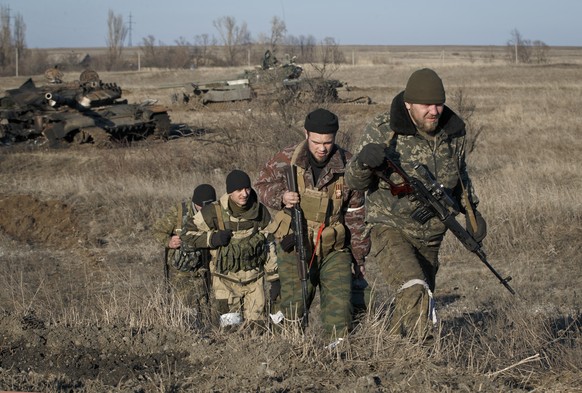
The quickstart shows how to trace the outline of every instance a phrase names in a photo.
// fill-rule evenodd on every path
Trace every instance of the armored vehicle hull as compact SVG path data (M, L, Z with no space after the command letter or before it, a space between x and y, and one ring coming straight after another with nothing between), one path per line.
M166 138L170 127L170 120L166 108L152 100L137 104L129 104L122 96L122 89L115 84L102 82L93 78L91 80L53 84L37 87L30 78L17 89L7 90L5 96L0 99L0 142L6 144L33 140L56 145L62 142L93 143L103 144L113 140L126 141L155 137Z

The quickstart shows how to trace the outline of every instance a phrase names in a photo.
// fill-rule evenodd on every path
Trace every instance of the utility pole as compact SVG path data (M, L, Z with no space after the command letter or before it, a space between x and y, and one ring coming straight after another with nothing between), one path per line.
M129 26L128 30L129 34L129 42L128 46L131 47L132 47L132 33L133 27L132 29L133 24L132 15L130 11L129 18Z

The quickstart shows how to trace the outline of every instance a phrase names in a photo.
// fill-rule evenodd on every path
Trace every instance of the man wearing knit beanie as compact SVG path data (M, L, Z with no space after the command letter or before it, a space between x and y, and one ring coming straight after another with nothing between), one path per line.
M237 190L246 189L251 189L251 181L249 176L244 172L240 170L233 170L227 175L226 180L226 190L229 194Z
M193 219L194 215L205 205L212 203L216 200L215 188L208 184L201 184L194 189L191 200L185 199L175 205L161 218L154 224L154 236L165 250L164 269L164 278L170 289L182 303L186 307L192 309L192 312L201 316L210 317L210 293L211 289L210 278L210 255L208 250L189 247L183 247L180 236L186 222Z
M377 174L386 170L386 157L399 164L409 176L415 176L415 165L421 164L447 190L465 215L467 230L480 243L486 235L486 223L476 209L478 202L467 169L464 150L466 134L465 124L461 118L445 105L446 96L443 81L433 69L423 68L413 72L408 79L405 89L394 97L389 110L375 117L365 128L353 158L347 166L345 181L352 188L366 192L367 222L371 224L372 255L395 297L389 329L392 333L425 341L432 339L435 313L432 296L436 288L435 281L439 265L438 252L447 228L436 216L426 216L427 221L422 223L411 216L418 210L418 202L397 193L392 194L394 185L404 180L396 174L392 173L389 180Z
M223 327L229 329L235 328L244 321L254 325L266 325L264 286L265 279L276 287L278 283L275 248L272 242L272 236L265 230L271 219L268 209L258 201L256 193L251 187L251 180L248 174L241 170L235 169L226 176L226 193L221 196L219 200L202 208L186 226L181 237L184 244L210 249L215 255L216 262L212 272L213 278L212 282L217 311L216 321Z
M271 313L273 322L277 324L283 319L304 324L308 319L308 311L319 287L321 302L321 318L323 327L330 340L338 340L352 328L352 305L351 301L352 267L357 278L363 281L365 271L364 258L368 251L369 245L364 218L364 193L347 188L344 179L344 168L351 154L335 143L339 125L338 116L326 109L320 108L308 113L304 123L304 140L277 153L264 165L254 186L261 200L266 206L278 212L273 221L278 250L278 261L281 284L281 301ZM301 284L297 266L297 254L301 250L309 254L305 265L309 278ZM299 250L295 238L299 225L305 228L304 248ZM297 208L303 212L304 223L297 223L291 219L291 210ZM297 184L291 188L288 175L291 170L296 171ZM307 287L305 294L302 287L304 283Z
M196 207L196 211L200 210L203 206L212 202L216 201L216 193L214 187L208 184L201 184L194 189L192 197L192 201Z

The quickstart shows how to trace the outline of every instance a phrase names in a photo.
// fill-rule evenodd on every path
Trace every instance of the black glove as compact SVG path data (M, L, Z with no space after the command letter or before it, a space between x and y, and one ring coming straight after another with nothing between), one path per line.
M385 150L388 146L384 143L380 144L376 143L371 143L364 146L358 155L358 161L363 164L371 168L376 168L382 165L385 159Z
M281 238L280 245L284 252L289 253L293 251L295 246L295 235L293 234L287 234Z
M219 230L211 235L210 242L211 247L215 248L224 246L228 245L232 236L232 230L228 229L229 230Z
M465 213L466 223L466 230L477 242L481 242L485 238L487 234L487 226L486 222L482 216L478 211L474 210L477 225L477 229L478 230L474 231L470 221L469 215Z
M272 303L276 302L279 297L280 299L281 293L281 285L280 280L275 280L270 283L270 291L269 289L270 302Z

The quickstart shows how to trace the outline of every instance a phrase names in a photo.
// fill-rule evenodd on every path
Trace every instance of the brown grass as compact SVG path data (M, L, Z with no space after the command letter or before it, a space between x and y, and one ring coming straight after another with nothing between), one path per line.
M0 306L5 316L43 320L46 326L74 328L83 341L83 329L98 326L114 335L139 330L143 338L132 347L116 344L119 351L154 356L158 344L168 360L182 346L188 353L184 364L167 360L143 374L142 391L416 391L439 392L468 391L581 391L578 373L582 366L580 297L582 218L582 176L578 159L582 146L577 102L582 95L582 68L579 49L567 49L548 66L515 66L495 61L477 61L489 48L454 48L465 61L442 61L441 50L398 51L397 60L389 61L390 53L370 48L365 61L338 68L332 77L347 81L356 90L344 94L369 94L377 104L368 107L325 104L340 116L342 144L352 147L366 122L386 107L414 69L425 66L434 67L446 83L449 105L457 110L463 96L462 114L469 117L472 130L481 131L468 158L472 177L481 201L480 208L490 227L485 244L492 264L503 274L511 274L518 295L512 298L478 259L462 248L453 237L445 238L436 292L441 334L436 344L427 348L386 335L384 314L391 296L370 259L368 279L374 286L374 307L346 342L336 350L326 350L318 333L317 308L312 315L313 325L304 336L290 329L277 336L246 331L228 336L204 324L192 328L193 317L176 300L165 298L161 286L161 251L150 234L152 224L171 204L190 194L194 185L208 181L224 192L224 176L230 169L241 168L255 178L261 165L279 148L299 140L303 117L314 105L292 103L284 106L251 103L226 112L171 105L171 120L210 130L203 136L165 142L151 141L105 149L84 146L53 150L31 147L0 149L0 202L4 208L0 222ZM193 71L155 71L101 75L103 80L121 84L131 102L153 97L170 106L169 94L184 83L236 77L243 69L201 69ZM39 367L26 379L2 362L0 372L1 387L55 391L76 381L78 391L141 391L134 385L61 370L62 375ZM65 216L75 224L62 230L62 242L47 238L38 227L52 227ZM59 201L61 208L49 216L33 215L31 205ZM234 357L248 369L220 363L223 356ZM25 196L33 198L19 210L6 208ZM5 77L0 86L10 89L21 82ZM11 223L17 222L30 231L16 231ZM5 344L12 332L3 330ZM87 339L85 348L98 345ZM26 360L12 368L27 366Z

